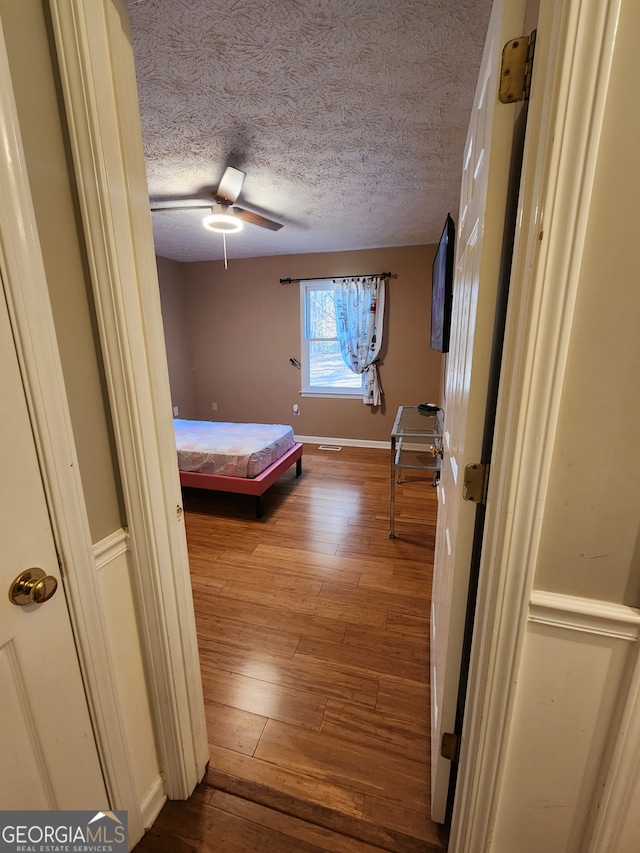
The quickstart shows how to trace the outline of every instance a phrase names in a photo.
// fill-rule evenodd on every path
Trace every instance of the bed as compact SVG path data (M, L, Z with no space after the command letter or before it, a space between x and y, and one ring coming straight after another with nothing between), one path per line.
M245 424L174 419L174 424L180 481L183 486L251 495L256 498L256 517L260 518L264 513L263 496L267 489L277 481L283 473L296 463L296 477L301 475L303 445L295 442L292 427L279 424Z

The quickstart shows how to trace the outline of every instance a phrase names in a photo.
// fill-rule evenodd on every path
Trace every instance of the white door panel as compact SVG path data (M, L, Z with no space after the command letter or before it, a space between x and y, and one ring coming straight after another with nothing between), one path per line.
M0 809L100 809L109 808L88 711L51 529L47 505L3 289L0 293L0 393L3 411L0 421L0 453L1 487L0 540L2 544L0 568L0 706L3 720L0 729ZM13 579L23 570L37 566L58 579L59 587L49 602L17 606L8 598Z
M462 499L462 482L465 466L480 461L483 437L496 301L501 255L516 105L499 105L497 96L502 48L507 41L523 34L526 0L498 0L494 3L466 141L456 242L456 255L450 343L445 379L444 448L435 551L431 623L432 738L432 819L442 823L445 819L451 762L439 756L442 732L454 732L476 508Z

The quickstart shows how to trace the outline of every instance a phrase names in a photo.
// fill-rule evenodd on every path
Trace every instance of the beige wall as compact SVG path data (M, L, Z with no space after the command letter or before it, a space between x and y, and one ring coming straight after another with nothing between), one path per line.
M632 36L640 22L640 14L633 3L623 4L624 16L637 19L619 28L581 273L558 431L553 452L551 482L545 511L536 587L551 591L640 606L640 554L639 533L640 511L640 443L638 439L640 418L640 289L638 285L638 194L640 167L636 151L640 130L640 110L628 108L628 79L637 73L637 47Z
M297 435L377 441L387 441L398 406L439 400L443 357L429 349L431 268L435 245L344 252L231 260L226 272L221 262L183 264L182 269L195 371L196 416L200 419L291 423ZM300 358L300 288L298 284L280 285L279 278L323 276L391 271L395 277L387 283L386 314L380 371L385 403L378 409L364 405L360 400L300 397L300 371L290 364L289 358ZM167 281L162 281L168 269L161 263L163 313L167 313ZM292 407L299 403L301 414L294 417ZM215 414L212 410L213 401L219 406ZM167 343L172 339L173 331L168 332Z
M190 335L187 317L185 286L182 265L164 258L157 258L158 274L163 323L173 407L177 407L180 418L197 419L194 377L194 369Z
M0 0L0 11L9 58L31 188L49 288L92 537L95 543L122 526L123 515L119 502L116 472L95 326L87 284L86 273L60 120L60 114L42 5L38 0Z

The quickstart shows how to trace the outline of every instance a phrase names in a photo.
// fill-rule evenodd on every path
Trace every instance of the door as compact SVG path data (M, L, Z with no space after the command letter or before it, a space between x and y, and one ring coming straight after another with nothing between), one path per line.
M0 293L0 398L3 406L0 421L0 458L2 511L0 518L0 704L3 719L0 728L0 809L105 809L109 807L88 711L58 564L57 556L3 288ZM11 602L9 592L15 577L24 570L37 567L58 581L57 591L45 603L20 605Z
M517 105L499 103L497 96L503 44L524 33L526 0L496 1L493 7L466 141L456 242L456 261L450 345L446 366L444 410L444 452L440 485L431 614L431 728L432 740L431 779L432 820L445 822L452 762L440 754L443 733L456 731L456 716L477 506L462 500L462 483L465 466L481 460L496 310L510 178L519 180L519 169L510 169Z

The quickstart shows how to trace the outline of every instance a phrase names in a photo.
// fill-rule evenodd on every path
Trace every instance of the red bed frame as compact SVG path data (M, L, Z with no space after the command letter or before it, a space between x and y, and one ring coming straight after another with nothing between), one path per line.
M300 476L302 469L302 461L303 447L302 443L296 443L293 447L266 469L254 478L248 478L180 471L180 481L182 486L252 495L256 497L256 517L260 518L264 513L264 507L262 497L265 491L276 482L283 473L296 463L296 477Z

